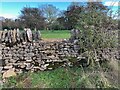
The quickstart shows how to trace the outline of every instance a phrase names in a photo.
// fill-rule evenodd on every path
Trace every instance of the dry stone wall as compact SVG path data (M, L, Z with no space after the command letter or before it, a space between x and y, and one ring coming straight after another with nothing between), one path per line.
M79 56L79 44L74 44L67 41L57 42L44 42L40 41L42 42L36 42L32 44L32 43L23 43L16 45L15 45L12 47L6 47L4 43L0 44L1 45L0 55L0 61L2 70L2 74L3 73L11 68L15 68L15 70L18 74L19 73L26 71L32 71L53 69L57 67L62 66L72 65L70 61L69 62L69 57L71 57L78 58ZM81 58L77 59L79 60Z
M8 44L6 47L6 42L0 42L0 70L2 73L2 74L8 70L13 69L14 69L16 73L20 73L28 71L32 71L31 72L42 70L41 71L45 70L49 70L54 69L58 67L62 67L69 66L78 65L82 64L87 63L88 58L87 53L87 52L83 54L83 53L81 54L80 52L79 37L77 37L77 33L75 35L73 32L78 32L79 31L72 30L72 32L73 34L69 40L65 40L58 42L59 41L53 42L43 42L42 40L35 42L24 42L10 46ZM98 50L100 51L96 52L97 56L97 59L95 58L97 61L102 60L110 60L111 58L115 58L119 60L118 54L117 50L105 49L103 50Z

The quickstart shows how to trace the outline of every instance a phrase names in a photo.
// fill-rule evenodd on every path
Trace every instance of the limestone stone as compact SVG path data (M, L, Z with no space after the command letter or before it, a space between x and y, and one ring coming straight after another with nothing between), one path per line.
M16 73L20 74L24 72L23 71L22 69L16 69Z
M26 60L26 62L32 62L32 59L28 59L30 60Z
M14 66L11 65L9 66L4 66L4 69L10 69Z
M31 66L31 63L26 63L26 70L30 70L33 66Z
M40 69L40 67L36 66L32 67L35 69Z
M4 69L2 68L4 67L0 66L0 72Z
M49 56L47 57L53 59L57 58L53 55Z
M17 27L16 34L16 39L19 44L20 41L20 32L18 28Z
M0 63L2 59L2 55L0 53Z
M25 68L26 67L23 63L20 67L21 68Z
M13 68L11 69L10 69L3 73L3 78L8 78L12 76L16 76L15 69Z
M44 69L47 69L47 66L49 66L49 64L44 64L46 65L42 65L43 70Z
M46 69L52 70L54 68L48 68Z
M29 27L28 29L27 27L27 33L28 41L30 41L31 43L32 39L32 32Z

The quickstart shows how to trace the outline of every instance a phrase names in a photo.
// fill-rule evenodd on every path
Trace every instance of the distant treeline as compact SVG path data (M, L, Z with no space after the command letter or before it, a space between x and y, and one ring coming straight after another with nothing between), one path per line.
M101 2L86 2L82 3L76 2L72 2L67 8L67 10L63 11L62 11L58 9L54 6L49 4L43 5L36 8L30 7L24 7L21 11L20 15L19 15L18 19L12 20L13 19L4 18L0 19L2 20L2 28L0 29L12 29L17 28L21 29L28 28L35 29L52 30L72 30L70 29L81 27L86 28L88 26L100 26L98 25L102 23L102 24L105 28L107 24L112 22L110 22L109 23L108 19L111 19L114 21L113 22L117 22L116 21L112 19L113 14L111 13L110 12L110 7L109 9L106 5L105 7Z

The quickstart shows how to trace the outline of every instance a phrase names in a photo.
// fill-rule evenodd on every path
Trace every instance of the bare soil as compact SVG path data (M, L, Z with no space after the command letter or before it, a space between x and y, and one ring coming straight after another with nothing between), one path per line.
M42 39L43 42L53 42L58 41L62 41L64 39Z

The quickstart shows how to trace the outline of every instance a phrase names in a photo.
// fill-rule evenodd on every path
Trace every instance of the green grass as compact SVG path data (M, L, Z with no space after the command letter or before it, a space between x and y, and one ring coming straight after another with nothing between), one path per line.
M109 75L113 74L111 75L115 74L110 71L112 70L102 71L98 68L97 67L99 66L94 66L96 67L85 67L87 68L80 67L76 67L68 68L70 67L62 68L58 68L54 70L48 71L41 71L32 73L30 72L21 74L16 77L10 77L4 85L4 87L12 87L23 88L25 87L30 88L28 87L37 88L118 88L118 83L114 81L118 81L112 76ZM108 64L106 68L106 64L101 66L102 69L107 69L108 67L110 68Z
M2 74L0 72L0 90L2 89L2 81L1 83L2 79Z
M61 69L57 69L52 71L41 72L43 73L40 72L31 74L30 76L32 79L32 87L41 87L42 85L42 88L48 87L48 88L52 87L50 88L62 88L60 87L69 88L70 87L69 84L70 86L71 76L69 72L66 72L66 70L62 68Z
M43 38L47 38L47 39L51 38L54 39L52 38L59 39L66 39L70 37L70 31L68 30L49 30L51 31L47 30L41 30L42 39Z

